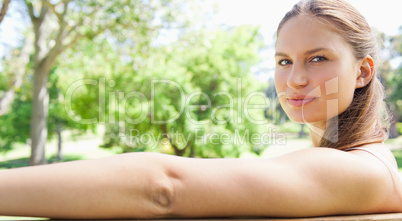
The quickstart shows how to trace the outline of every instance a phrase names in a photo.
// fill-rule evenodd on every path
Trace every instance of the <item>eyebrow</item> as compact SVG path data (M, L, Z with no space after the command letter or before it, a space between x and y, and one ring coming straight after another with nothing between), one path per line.
M329 51L333 51L332 49L324 48L314 48L316 49L312 49L305 52L304 55L308 55L313 54L317 52L325 50ZM276 52L275 55L276 56L289 57L286 53L280 52Z

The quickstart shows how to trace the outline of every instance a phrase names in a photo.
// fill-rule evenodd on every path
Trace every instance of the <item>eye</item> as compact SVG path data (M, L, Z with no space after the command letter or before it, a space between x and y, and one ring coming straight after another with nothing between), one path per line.
M321 62L328 60L325 56L316 56L312 58L311 61L312 62L318 62L316 63Z
M286 59L281 59L280 61L279 59L278 65L282 66L286 66L287 65L292 64L292 62L290 60Z

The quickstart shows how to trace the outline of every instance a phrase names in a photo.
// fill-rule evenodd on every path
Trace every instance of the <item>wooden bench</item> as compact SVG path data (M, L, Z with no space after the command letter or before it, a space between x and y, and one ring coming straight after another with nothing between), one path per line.
M294 218L290 219L284 218L248 218L244 219L240 218L230 219L231 218L225 219L197 219L197 221L204 221L231 220L235 221L239 220L252 221L303 221L328 221L343 220L350 221L348 220L365 221L385 221L385 220L389 221L400 220L402 221L402 213L391 213L387 214L374 214L362 215L340 216L317 217L311 218ZM166 219L169 221L184 221L187 219ZM162 219L160 220L152 220L155 221L167 221Z
M389 213L387 214L374 214L360 215L338 216L317 217L305 218L221 218L199 219L156 219L151 221L185 221L187 220L208 221L216 221L220 220L233 221L240 221L238 220L247 221L340 221L338 220L347 221L391 221L402 220L402 213ZM12 219L21 221L25 219L22 216L21 219ZM139 219L131 219L138 221L142 221ZM59 218L58 221L62 221ZM126 219L125 221L131 221ZM145 221L149 221L151 220L143 220Z

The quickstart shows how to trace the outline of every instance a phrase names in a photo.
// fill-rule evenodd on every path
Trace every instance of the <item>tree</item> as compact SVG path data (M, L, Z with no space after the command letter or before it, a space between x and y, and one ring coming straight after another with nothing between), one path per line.
M30 127L29 122L31 109L31 105L30 100L24 100L28 98L23 98L19 94L12 104L11 108L16 111L11 111L4 115L0 119L0 132L1 136L0 141L0 152L6 152L12 149L12 145L17 142L25 143L29 137L29 131Z
M33 165L46 163L44 151L45 143L47 139L47 119L49 107L49 97L48 88L49 74L52 67L61 53L75 45L80 40L86 38L92 39L106 31L110 34L119 33L126 31L136 32L138 38L130 39L141 46L150 42L162 26L155 20L168 21L172 18L169 7L172 1L151 2L138 0L128 1L97 1L93 0L83 1L59 0L61 1L39 0L25 0L29 15L32 23L34 36L34 50L33 60L34 66L33 70L34 74L32 102L31 134L32 146L32 150L30 164Z
M390 121L391 121L389 134L390 132L389 138L395 138L399 136L398 128L397 127L397 123L401 121L402 103L402 94L399 89L402 87L402 64L400 63L398 67L394 68L391 66L390 61L392 59L401 58L402 54L402 33L397 34L399 35L391 36L387 36L384 34L379 34L381 41L381 47L383 53L388 57L384 57L378 68L382 82L384 85L387 96L386 100L387 102L387 106L390 112L391 116ZM382 42L387 42L384 45ZM402 31L402 27L399 29Z
M8 78L8 83L6 84L12 86L3 87L5 91L0 99L0 117L8 112L13 101L17 90L19 90L21 86L23 81L23 77L24 77L27 71L27 66L29 62L30 56L32 52L32 36L27 36L23 45L21 49L15 49L13 54L18 54L16 58L5 60L3 62L3 66L5 69L2 74Z
M32 108L32 73L28 71L21 80L19 88L13 88L15 92L14 98L9 111L0 117L0 152L6 152L12 149L15 143L24 143L29 144L30 132L30 123ZM90 125L78 124L71 120L69 118L64 110L64 105L61 92L58 85L60 76L54 73L57 68L52 68L49 80L49 119L47 123L48 133L48 138L50 139L60 134L62 128L73 130L78 133L84 132L89 129L93 129ZM0 91L4 88L9 88L10 81L14 81L9 79L14 70L18 70L18 59L14 60L11 57L10 60L3 60L3 75L0 75ZM58 160L61 160L62 156L61 148L61 137L58 137L60 142L59 143ZM32 65L32 61L27 65L29 70Z
M5 16L9 6L10 0L4 0L1 6L0 11L0 25L3 20Z
M114 71L113 85L105 88L105 94L109 96L106 103L115 105L108 107L109 122L105 139L105 147L119 146L124 151L159 151L183 156L214 157L238 157L242 152L249 151L260 152L268 145L261 142L256 142L256 137L265 133L267 128L263 125L259 125L256 121L262 124L266 122L263 109L249 109L246 114L243 110L244 104L265 104L265 96L263 92L264 86L256 81L250 71L251 67L259 62L258 52L263 45L257 28L244 26L227 30L201 30L184 34L177 41L165 46L156 48L137 68L135 61L129 63L130 68L135 65L135 69L122 68ZM82 94L96 94L96 87L88 84ZM105 82L112 81L106 78Z
M0 101L0 116L4 115L9 111L15 96L17 90L19 90L22 84L23 78L26 72L26 67L29 61L29 57L32 52L32 43L33 39L31 35L28 34L22 47L13 50L13 59L3 59L2 63L3 62L2 66L8 70L3 71L2 75L8 77L7 87L1 87L0 91L5 91L1 94ZM3 20L9 8L10 0L4 0L0 10L0 25ZM6 68L10 66L12 68Z

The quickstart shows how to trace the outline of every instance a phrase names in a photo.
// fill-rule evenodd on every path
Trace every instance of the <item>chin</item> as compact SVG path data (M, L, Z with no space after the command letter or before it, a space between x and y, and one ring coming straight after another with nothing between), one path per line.
M318 113L308 113L304 112L292 113L287 112L286 111L287 115L292 122L299 123L305 123L303 124L309 123L313 123L322 122L327 120L327 116L320 116L320 114Z
M319 106L313 105L309 105L309 106L302 109L295 109L291 107L285 106L284 110L290 120L296 123L313 123L324 122L336 116L338 116L338 108L322 108Z

